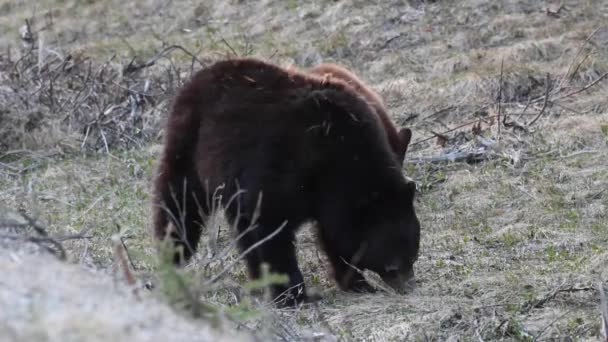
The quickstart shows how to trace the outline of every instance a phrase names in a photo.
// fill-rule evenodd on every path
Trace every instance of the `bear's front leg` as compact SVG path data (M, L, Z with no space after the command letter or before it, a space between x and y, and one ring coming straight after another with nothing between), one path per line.
M298 266L294 241L294 234L287 225L276 235L256 248L247 255L247 263L250 275L254 279L258 279L262 276L260 267L263 262L268 263L271 273L286 274L289 280L287 284L271 284L272 299L278 306L282 307L295 306L300 303L318 300L318 296L310 297L307 294L302 274ZM245 250L273 232L273 230L266 230L261 226L256 229L257 234L248 234L246 239L242 239L241 249Z

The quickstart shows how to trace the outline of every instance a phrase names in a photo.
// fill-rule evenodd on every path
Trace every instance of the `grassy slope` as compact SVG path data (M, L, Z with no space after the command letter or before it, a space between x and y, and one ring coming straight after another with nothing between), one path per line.
M607 148L608 103L605 82L584 93L564 99L549 108L532 135L503 129L503 156L519 159L513 164L506 157L478 164L406 165L407 172L423 186L417 205L423 228L422 253L417 268L419 288L406 298L385 294L358 296L342 293L327 279L325 265L307 228L300 235L300 253L306 281L325 295L319 306L286 313L273 310L245 324L255 328L271 316L276 331L301 337L317 330L338 336L382 340L410 338L527 339L531 336L597 339L599 335L598 298L594 290L559 293L540 308L527 307L561 287L587 288L608 279L608 197ZM15 44L21 20L36 14L43 23L42 14L53 8L52 29L44 35L46 45L63 53L79 50L103 63L114 53L124 65L135 55L145 60L159 50L163 42L180 44L209 58L232 49L242 52L253 46L255 55L304 66L331 59L352 67L384 94L397 123L418 114L407 123L415 129L414 141L471 119L478 106L495 102L501 62L504 58L504 88L507 112L520 113L527 98L542 95L545 73L549 72L554 80L564 75L586 36L608 18L608 6L601 1L567 1L559 19L544 14L544 2L507 0L501 4L470 0L457 4L403 5L401 1L385 1L380 5L365 1L323 1L303 6L294 1L272 1L247 3L210 1L201 6L187 0L170 2L147 0L130 3L111 0L87 3L65 0L33 6L21 2L4 4L0 26L8 34L0 38L0 45ZM141 278L146 279L156 264L145 229L148 224L148 190L158 146L153 143L149 147L113 152L117 159L104 155L43 158L40 151L9 162L14 166L36 165L23 179L8 172L0 173L0 201L13 208L23 207L38 211L44 223L57 232L76 232L91 226L94 239L66 243L73 259L105 270L112 264L111 236L119 224L130 236L127 243ZM608 30L600 30L582 52L591 54L573 77L568 89L576 89L608 71ZM431 141L412 146L409 158L441 153L442 149ZM235 303L228 290L204 295L209 302L229 305ZM243 285L244 275L241 264L228 277ZM160 72L160 67L143 71L142 78ZM188 58L175 54L176 63L189 63ZM223 228L221 243L227 244L228 234ZM488 137L498 133L486 127ZM540 103L527 112L537 113Z

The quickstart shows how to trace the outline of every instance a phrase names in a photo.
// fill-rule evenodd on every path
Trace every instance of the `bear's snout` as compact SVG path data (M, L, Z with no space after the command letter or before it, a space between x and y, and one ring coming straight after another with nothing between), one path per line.
M386 272L382 272L380 275L383 281L400 294L404 294L412 292L416 287L416 282L415 275L413 269L406 270L408 271L400 270L391 270Z

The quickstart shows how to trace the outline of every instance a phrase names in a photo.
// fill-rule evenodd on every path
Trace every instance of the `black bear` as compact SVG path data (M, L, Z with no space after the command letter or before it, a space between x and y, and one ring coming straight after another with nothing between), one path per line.
M369 87L353 73L344 67L334 63L323 63L313 67L308 71L311 73L321 75L325 77L334 77L342 80L349 84L363 96L369 102L370 106L374 109L386 131L392 149L399 161L403 164L408 145L412 137L411 130L404 128L398 131L390 119L383 101L381 97Z
M261 263L268 263L271 272L289 275L289 285L273 285L272 292L281 305L292 305L308 300L296 256L294 235L298 227L307 222L315 223L321 245L331 263L334 276L341 289L355 291L374 291L351 266L376 272L388 283L397 289L414 279L413 266L419 251L420 227L414 208L415 184L403 175L401 165L395 158L381 121L364 96L344 81L284 68L253 58L235 58L217 62L195 74L177 95L164 130L164 145L154 185L153 213L154 235L157 240L167 239L182 252L175 254L174 262L180 264L188 260L194 253L211 206L209 196L219 189L227 220L240 232L239 247L243 251L259 244L246 258L250 278L259 278Z

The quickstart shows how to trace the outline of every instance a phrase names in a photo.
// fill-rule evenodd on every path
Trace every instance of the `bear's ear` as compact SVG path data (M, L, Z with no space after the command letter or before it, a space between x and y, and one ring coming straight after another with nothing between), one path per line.
M412 131L408 128L402 128L398 133L399 139L401 143L401 148L399 152L399 158L400 156L402 162L404 161L405 155L407 151L407 149L412 137Z

